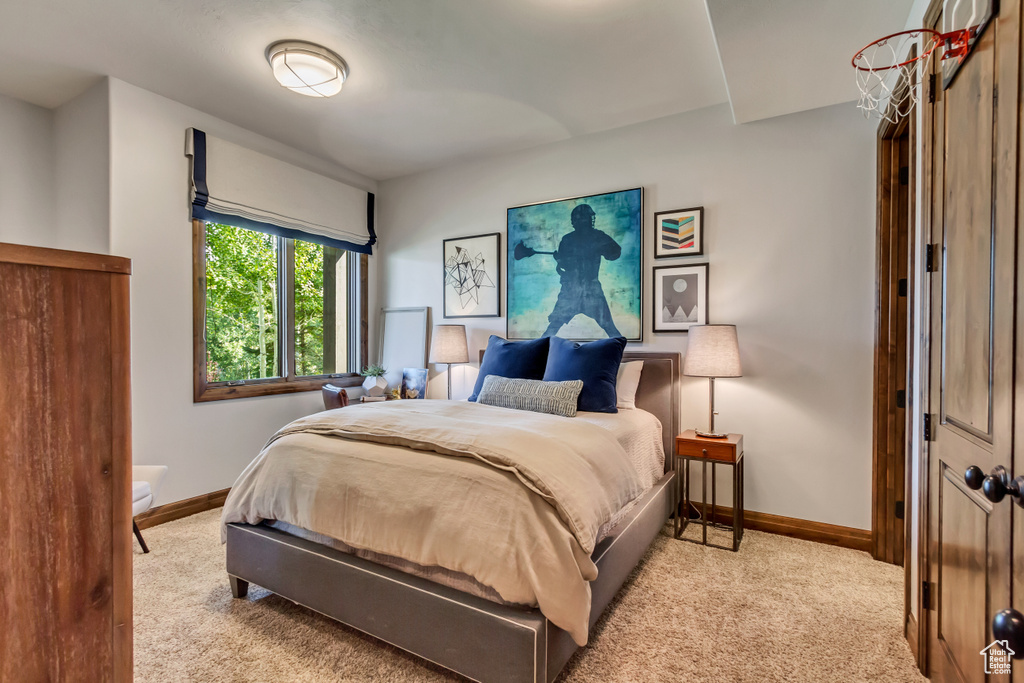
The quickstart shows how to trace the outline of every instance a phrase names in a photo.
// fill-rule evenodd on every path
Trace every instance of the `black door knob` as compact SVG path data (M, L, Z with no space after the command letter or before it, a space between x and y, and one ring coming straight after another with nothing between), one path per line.
M993 503L998 503L1002 501L1008 490L1003 478L994 474L986 477L982 484L983 495Z
M1024 659L1024 615L1014 609L1007 609L999 612L993 617L992 626L994 638L998 641L1005 641L1008 648L1012 653L1014 659Z
M968 467L965 473L964 478L966 485L971 489L975 491L981 489L985 476L983 470L975 465Z
M1000 503L1008 494L1016 500L1024 508L1024 477L1018 477L1011 480L1009 474L1003 466L996 466L988 476L984 478L981 485L982 491L986 498L994 503ZM976 481L977 475L974 471L977 467L973 466L965 473L965 481L971 486L972 482Z

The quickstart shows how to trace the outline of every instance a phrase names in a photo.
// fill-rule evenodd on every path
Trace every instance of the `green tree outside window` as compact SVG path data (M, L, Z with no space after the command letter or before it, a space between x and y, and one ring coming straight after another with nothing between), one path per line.
M346 252L304 241L288 239L222 224L206 223L206 316L207 382L224 382L282 377L283 340L280 327L288 318L294 322L294 376L314 376L348 371L348 261ZM294 309L284 315L279 309L287 305L281 291L288 256L294 259Z

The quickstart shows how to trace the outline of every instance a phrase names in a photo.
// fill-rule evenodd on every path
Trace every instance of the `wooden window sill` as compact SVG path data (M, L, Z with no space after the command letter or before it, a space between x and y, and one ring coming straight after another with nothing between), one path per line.
M254 380L250 383L239 385L229 385L221 383L210 385L203 383L195 387L194 403L295 393L320 390L326 383L342 387L359 387L365 379L360 375L351 374L338 377L316 377L293 380L280 379L263 381Z

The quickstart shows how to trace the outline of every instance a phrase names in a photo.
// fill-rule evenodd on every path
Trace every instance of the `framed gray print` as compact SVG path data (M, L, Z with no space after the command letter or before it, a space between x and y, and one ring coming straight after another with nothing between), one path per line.
M691 326L708 324L708 278L709 264L701 264L657 267L653 269L653 329L654 333L679 332L687 332Z
M443 287L443 309L445 318L500 317L501 283L500 232L481 235L444 239L443 244L444 278Z

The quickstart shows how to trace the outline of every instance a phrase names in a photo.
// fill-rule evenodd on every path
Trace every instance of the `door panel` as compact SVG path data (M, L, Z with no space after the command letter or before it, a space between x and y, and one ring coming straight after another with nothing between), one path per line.
M991 281L992 215L993 78L994 74L993 41L991 31L957 77L957 81L946 93L947 126L946 147L945 283L943 304L945 321L941 343L943 354L942 398L942 420L991 441Z
M943 466L939 495L942 518L939 525L939 604L943 606L939 616L938 637L950 662L957 666L959 677L966 681L984 681L983 668L976 666L979 658L977 643L985 641L987 616L990 612L986 594L986 572L985 561L990 543L1001 543L1003 539L989 537L989 520L993 505L976 492L966 489L961 472Z
M933 440L928 447L928 525L929 575L933 596L929 619L928 671L934 681L986 681L981 651L991 640L991 615L1010 603L1011 497L995 504L964 484L964 472L973 465L987 474L997 466L1012 466L1013 319L1016 235L1016 152L1006 155L1006 144L1015 151L1018 119L1016 78L1019 71L1019 0L1007 0L999 17L983 35L948 90L935 89L930 146L932 189L931 240L941 246L941 266L932 277L930 403L933 412ZM936 59L932 65L937 74L942 64Z

